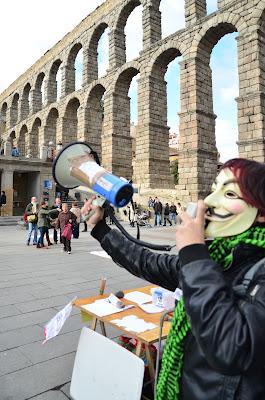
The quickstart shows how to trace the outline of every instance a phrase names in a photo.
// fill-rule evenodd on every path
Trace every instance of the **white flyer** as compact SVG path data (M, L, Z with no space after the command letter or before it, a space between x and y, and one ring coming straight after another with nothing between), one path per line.
M75 298L70 302L52 318L44 327L44 333L45 339L42 344L44 344L49 340L53 338L58 335L68 317L70 316L72 309L72 304L75 299L76 301L76 298Z

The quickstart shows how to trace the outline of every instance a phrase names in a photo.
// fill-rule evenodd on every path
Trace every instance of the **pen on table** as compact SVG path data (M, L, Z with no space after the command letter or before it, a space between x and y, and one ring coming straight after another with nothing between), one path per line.
M105 288L106 284L106 278L101 278L100 282L99 293L101 295L105 294L104 293Z

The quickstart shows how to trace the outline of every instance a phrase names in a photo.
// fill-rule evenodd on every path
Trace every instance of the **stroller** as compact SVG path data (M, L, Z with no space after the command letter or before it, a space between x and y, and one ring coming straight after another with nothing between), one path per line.
M152 228L152 226L149 222L150 218L150 211L144 211L146 210L139 212L136 216L137 220L137 224L142 227L145 227Z

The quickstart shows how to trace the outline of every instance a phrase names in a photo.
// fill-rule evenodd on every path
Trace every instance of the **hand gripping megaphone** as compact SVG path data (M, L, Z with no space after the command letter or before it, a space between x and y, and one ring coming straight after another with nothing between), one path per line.
M102 198L96 203L102 206L106 199L110 203L115 207L125 207L131 200L134 192L133 187L129 182L122 178L119 178L107 171L101 166L97 155L87 143L81 142L74 142L65 146L56 157L53 164L53 176L56 183L65 189L77 189L77 191L81 184L97 194Z

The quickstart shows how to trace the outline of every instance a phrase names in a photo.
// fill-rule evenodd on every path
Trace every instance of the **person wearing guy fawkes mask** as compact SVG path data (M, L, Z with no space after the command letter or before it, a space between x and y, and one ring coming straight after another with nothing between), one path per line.
M115 262L137 276L173 291L177 286L183 289L183 297L176 306L169 335L165 346L156 393L156 400L258 400L265 399L265 381L264 377L265 355L265 268L260 268L254 277L247 294L243 300L235 292L234 287L241 283L245 275L257 262L265 257L265 164L243 159L233 159L224 164L212 187L212 193L203 201L198 202L197 216L194 220L185 212L180 213L181 223L176 230L176 245L180 255L163 255L152 252L128 240L117 230L111 230L102 220L103 211L88 202L83 210L84 214L93 208L95 212L89 222L95 225L91 233ZM212 238L209 243L205 244L205 238Z

